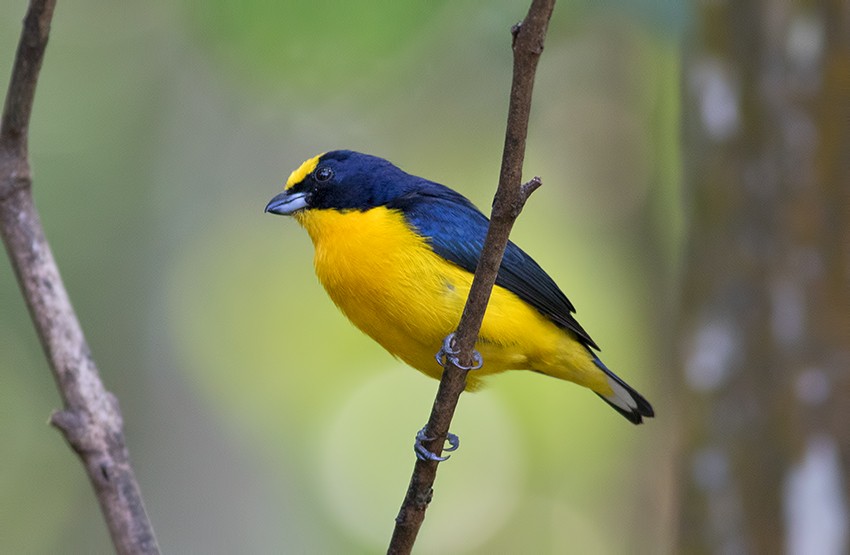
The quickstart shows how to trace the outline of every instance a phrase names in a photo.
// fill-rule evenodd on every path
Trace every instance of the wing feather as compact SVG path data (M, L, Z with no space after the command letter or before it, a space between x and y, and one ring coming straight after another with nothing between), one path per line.
M427 239L436 253L471 273L475 272L489 224L489 219L467 199L458 193L444 186L423 179L411 191L388 204L388 208L401 210L410 224ZM575 308L553 280L532 258L513 242L509 242L496 280L496 284L514 293L560 327L572 331L585 346L600 349L573 316Z

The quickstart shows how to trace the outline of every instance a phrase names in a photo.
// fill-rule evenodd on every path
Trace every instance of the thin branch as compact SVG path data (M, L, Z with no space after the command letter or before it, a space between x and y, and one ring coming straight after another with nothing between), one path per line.
M506 135L499 184L494 200L490 224L471 288L455 337L455 345L459 352L459 363L468 367L473 365L473 351L512 226L530 194L540 186L541 180L537 177L523 185L521 179L534 79L538 61L542 52L547 28L554 6L555 0L533 0L525 20L512 28L512 45L514 58L512 83ZM411 552L432 496L438 462L417 460L411 478L407 492L397 517L388 553L393 554L406 554ZM448 361L442 377L426 429L431 441L422 443L435 455L441 454L460 395L465 388L467 371Z
M51 423L59 429L83 463L101 507L116 551L121 554L157 554L159 550L130 462L124 438L122 417L115 396L105 389L64 286L33 202L31 173L27 156L28 129L37 80L48 38L55 0L32 0L24 22L0 125L0 232L26 302L64 403L64 408L51 416Z

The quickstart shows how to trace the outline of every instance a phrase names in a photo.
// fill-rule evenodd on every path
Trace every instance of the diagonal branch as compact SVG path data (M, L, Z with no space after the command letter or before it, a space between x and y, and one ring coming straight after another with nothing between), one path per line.
M554 6L555 0L533 0L525 20L512 28L514 61L506 137L498 188L494 200L490 224L466 305L455 336L455 346L460 352L458 358L461 364L468 367L473 365L473 351L512 226L522 209L529 195L541 185L538 177L525 184L521 184L522 171L535 72L541 54L548 25ZM438 462L417 460L406 495L396 519L396 524L388 550L389 554L405 554L411 552L432 496ZM426 436L433 439L422 444L435 455L440 455L461 393L465 388L467 371L448 361L442 377L426 429Z
M21 289L64 403L64 408L51 416L50 423L59 429L83 463L99 502L116 550L120 554L153 554L159 551L130 462L123 434L123 423L117 400L103 385L58 270L33 202L31 174L27 154L28 129L37 80L47 43L55 0L32 0L24 22L0 125L0 232Z

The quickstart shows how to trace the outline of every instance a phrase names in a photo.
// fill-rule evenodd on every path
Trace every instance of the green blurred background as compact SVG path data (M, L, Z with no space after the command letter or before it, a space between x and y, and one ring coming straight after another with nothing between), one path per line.
M82 0L58 5L35 104L30 143L36 199L51 244L105 382L121 401L131 453L162 549L170 553L370 553L384 551L413 465L412 439L427 417L437 384L397 362L350 325L329 301L312 273L310 239L293 221L264 215L261 210L301 161L325 150L348 148L380 155L415 173L457 188L486 210L497 182L511 73L509 26L524 16L526 2L286 2L226 0L128 3ZM662 550L669 529L665 471L669 473L670 389L664 385L674 353L665 345L681 229L678 180L679 38L691 19L684 2L608 0L558 3L538 72L525 168L545 180L517 223L513 238L541 263L577 305L579 319L604 349L604 361L653 401L660 418L636 429L585 390L536 375L517 373L495 377L485 391L463 397L452 429L463 438L462 450L442 467L418 546L419 553L630 553ZM0 262L0 551L11 553L108 553L112 549L84 472L47 419L60 402L8 263ZM5 88L26 4L23 0L0 0L0 85Z

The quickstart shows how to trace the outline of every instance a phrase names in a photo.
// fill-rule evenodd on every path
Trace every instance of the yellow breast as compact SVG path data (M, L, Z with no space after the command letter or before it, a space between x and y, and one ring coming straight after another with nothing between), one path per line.
M307 210L294 216L307 231L315 246L315 269L318 277L332 299L351 321L390 352L424 373L438 378L442 370L434 358L445 336L457 327L472 280L472 274L434 253L425 240L412 230L400 212L380 207L365 211ZM478 347L486 363L476 376L510 369L529 368L543 370L553 364L562 364L565 341L571 343L564 332L512 293L498 286L494 289L482 327ZM471 387L476 378L470 374ZM582 359L587 355L575 350Z

